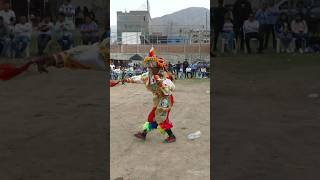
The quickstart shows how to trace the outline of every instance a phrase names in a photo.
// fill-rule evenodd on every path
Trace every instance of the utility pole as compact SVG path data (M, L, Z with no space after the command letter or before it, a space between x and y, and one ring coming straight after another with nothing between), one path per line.
M206 13L206 32L207 30L207 11Z

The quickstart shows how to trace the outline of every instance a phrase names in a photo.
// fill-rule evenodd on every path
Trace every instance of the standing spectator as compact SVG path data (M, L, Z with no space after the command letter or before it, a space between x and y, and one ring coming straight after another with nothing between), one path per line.
M79 27L82 23L83 25L83 17L84 19L83 13L80 7L78 6L75 11L75 23L76 27Z
M51 39L52 34L53 24L50 20L52 18L48 17L45 17L41 23L39 24L37 29L38 31L38 54L41 55L42 55L44 50L46 47L48 43Z
M62 49L62 50L66 50L70 48L73 43L73 32L75 28L74 25L72 21L68 21L65 19L65 15L62 13L60 14L59 15L59 19L56 23L54 28L57 35L58 42L60 45Z
M249 19L244 22L244 26L243 28L245 35L245 39L247 50L249 54L251 53L250 42L251 39L254 38L258 39L259 41L259 53L262 53L263 45L263 40L260 34L259 33L259 23L255 18L253 14L252 13L249 15Z
M187 75L186 70L189 65L188 61L187 60L186 58L185 61L183 63L183 70L184 78L187 78Z
M271 26L269 22L271 17L271 13L268 8L268 4L267 3L263 3L262 6L262 8L257 11L256 14L256 18L259 23L259 27L261 35L264 41L264 46L262 46L266 49L268 46L269 40L269 36L271 32L272 34L273 28L272 24Z
M296 8L295 11L296 11L295 15L299 15L298 14L302 16L304 18L305 18L308 12L307 8L305 6L304 1L300 1L302 0L298 1L296 4Z
M236 0L233 10L234 22L234 27L236 39L239 40L240 38L240 48L243 49L244 47L243 27L244 21L247 20L250 14L251 13L252 13L251 3L247 0Z
M179 74L181 66L182 65L180 61L178 61L178 63L176 65L176 77L179 78Z
M173 73L173 66L170 61L168 64L168 71L171 73Z
M87 45L88 44L92 44L98 41L99 39L98 35L97 34L98 30L98 26L97 25L92 19L90 16L86 16L85 19L85 23L81 25L80 32L81 30L83 44Z
M299 50L301 54L302 53L304 52L302 45L304 41L306 46L307 42L308 28L306 21L303 19L302 14L297 14L295 19L291 22L291 29L293 33L294 38L296 39L295 44L296 42L296 50Z
M61 13L65 14L66 18L66 20L68 20L74 22L75 20L75 7L72 5L71 0L64 0L62 5L61 5L59 9L59 13Z
M14 31L15 36L13 41L15 53L16 58L17 57L22 57L22 54L25 50L27 46L30 41L31 34L32 30L32 28L31 24L27 22L27 20L25 16L21 16L19 19L19 22L15 25L14 30Z
M282 13L280 16L280 17L275 26L275 32L278 39L279 37L281 45L284 48L280 50L282 51L281 52L287 51L285 52L290 53L290 49L289 48L290 44L292 41L292 35L290 27L290 23L288 17L289 16L285 13Z
M196 77L196 73L197 67L196 63L192 63L191 66L191 68L192 78Z
M84 6L83 9L83 17L88 16L90 16L90 14L89 10L87 6Z
M219 0L218 3L218 7L214 8L213 11L213 19L214 39L214 51L218 50L217 49L217 43L219 36L219 35L222 30L224 23L224 19L226 12L227 14L227 10L224 6L224 2L223 0Z
M273 45L272 43L274 49L276 49L276 42L275 29L275 25L278 19L280 13L278 9L274 7L270 2L268 5L269 16L267 21L267 25L269 33L266 38L265 46L266 44L265 48L267 48L268 44L269 36L271 31L273 42L272 40Z
M227 42L227 48L228 50L232 50L233 48L233 44L235 36L234 31L234 27L232 22L231 21L231 17L227 14L226 13L225 20L222 31L222 36Z
M3 19L4 18L0 16L0 55L3 55L5 51L9 41L9 31L7 27L5 25Z
M10 5L10 3L5 3L3 8L4 9L0 11L0 16L3 17L3 18L4 23L6 26L12 23L13 22L15 22L16 17L15 12L11 10Z

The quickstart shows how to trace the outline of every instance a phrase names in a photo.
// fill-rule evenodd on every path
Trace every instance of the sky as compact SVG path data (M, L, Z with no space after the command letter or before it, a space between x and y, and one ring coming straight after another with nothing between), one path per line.
M160 17L167 14L171 14L172 13L186 8L193 7L202 7L210 9L210 0L149 0L150 8L151 18ZM128 11L135 10L146 9L147 0L111 0L110 5L110 24L111 26L115 26L117 22L117 16L116 12L119 11Z

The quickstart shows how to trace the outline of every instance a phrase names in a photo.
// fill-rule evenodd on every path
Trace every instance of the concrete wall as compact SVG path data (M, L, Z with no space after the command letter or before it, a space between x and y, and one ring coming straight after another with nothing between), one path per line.
M193 44L189 45L185 45L187 46L181 45L153 45L154 48L156 52L156 54L163 53L183 53L181 54L188 53L193 53L210 54L210 45L208 44ZM145 53L145 54L150 51L151 46L149 45L111 45L110 48L110 52L113 53L134 53L138 52L139 53Z

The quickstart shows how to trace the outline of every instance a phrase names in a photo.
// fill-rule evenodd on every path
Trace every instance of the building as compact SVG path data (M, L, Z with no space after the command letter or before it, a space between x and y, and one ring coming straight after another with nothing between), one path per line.
M126 32L127 33L131 32L132 33L137 33L139 32L140 34L147 35L149 34L149 26L151 19L149 11L148 10L146 11L136 11L124 12L118 11L117 14L117 42L121 44L122 42L122 33Z

